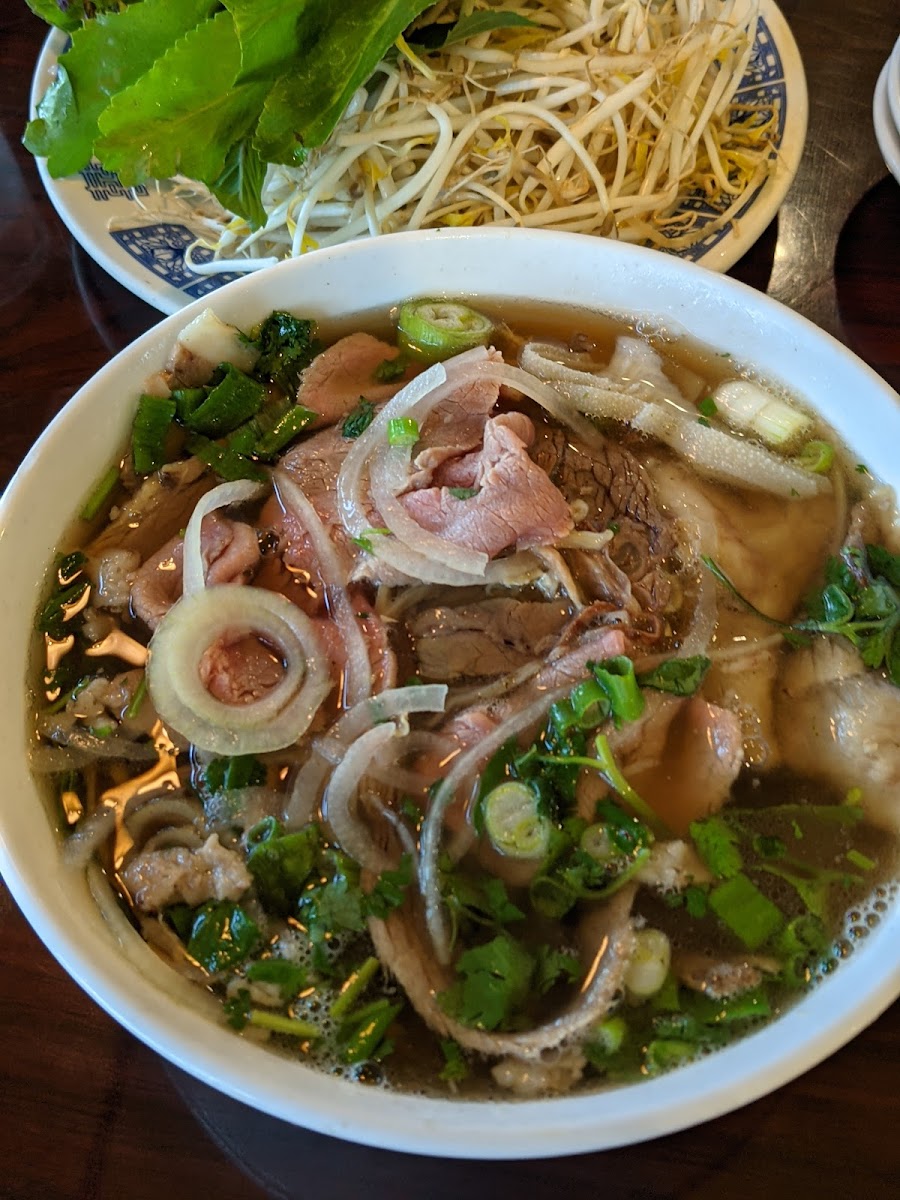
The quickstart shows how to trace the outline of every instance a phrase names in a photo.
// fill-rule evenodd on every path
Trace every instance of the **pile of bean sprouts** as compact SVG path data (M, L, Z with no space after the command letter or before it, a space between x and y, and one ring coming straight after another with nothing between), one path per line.
M416 51L414 34L398 43L352 100L334 133L300 168L270 165L263 191L267 223L255 231L243 219L218 212L205 220L206 231L189 251L189 265L202 273L255 269L308 250L393 231L445 226L497 225L558 228L681 250L728 224L774 168L777 110L735 99L754 45L760 0L508 0L497 7L525 16L534 24L497 29L433 52ZM419 23L451 22L472 9L472 0L444 0L425 13ZM705 198L719 214L712 221L684 199ZM200 246L215 251L212 262L197 261Z

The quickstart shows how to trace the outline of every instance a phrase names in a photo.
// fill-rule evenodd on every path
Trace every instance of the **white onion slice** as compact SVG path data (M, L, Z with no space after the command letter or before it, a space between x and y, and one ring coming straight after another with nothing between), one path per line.
M397 732L396 726L389 722L374 727L355 741L331 775L323 801L323 815L342 850L368 871L379 873L391 864L386 852L376 845L364 822L354 813L354 798L372 760Z
M201 527L203 518L212 511L233 504L242 503L260 497L266 486L245 479L221 484L202 496L196 505L185 529L183 557L183 580L182 593L186 596L202 590L205 586L206 571L201 552Z
M344 748L367 731L381 723L415 712L443 712L448 689L444 684L432 684L389 689L364 701L345 712L333 726L328 739L317 739L309 758L298 772L288 801L285 807L284 822L287 829L296 829L313 819L318 805L320 793L337 754L337 747Z
M372 693L372 670L367 644L346 588L348 574L347 566L312 504L295 481L283 471L276 471L274 475L276 489L286 507L293 511L307 533L318 563L330 610L346 650L345 699L350 706L359 703Z
M350 536L361 537L369 525L364 498L363 468L380 442L387 440L388 421L408 415L419 400L431 393L447 380L447 372L442 364L437 363L410 381L379 412L368 427L354 442L341 467L337 482L338 511L345 528Z
M327 658L311 620L285 597L262 589L219 585L182 597L164 617L151 640L147 677L151 696L162 721L201 749L227 755L273 751L293 744L305 731L332 686ZM200 664L206 650L220 638L255 634L278 650L285 667L283 678L258 701L242 704L226 704L210 694L200 677Z

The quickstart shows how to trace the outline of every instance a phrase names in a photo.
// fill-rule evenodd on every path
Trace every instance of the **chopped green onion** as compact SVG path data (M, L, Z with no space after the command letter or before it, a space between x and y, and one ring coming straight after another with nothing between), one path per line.
M607 1056L617 1053L621 1048L627 1034L627 1024L621 1016L611 1016L600 1022L592 1028L589 1037L590 1044L593 1049Z
M264 469L248 458L226 446L221 445L200 435L196 435L189 439L186 447L189 453L194 455L208 466L225 481L229 482L242 479L264 482L268 477Z
M166 460L165 451L165 441L176 411L175 401L165 397L143 394L139 400L132 428L132 456L135 473L146 476L163 466Z
M782 927L784 920L781 911L743 874L738 874L714 888L709 897L709 906L719 918L740 940L749 949L756 949L765 943Z
M427 362L438 362L479 345L486 345L493 331L493 322L486 316L459 302L427 299L404 303L400 308L398 316L398 341L402 349L411 355Z
M387 435L390 446L413 446L419 439L420 434L418 422L414 418L402 417L389 420Z
M480 492L480 487L451 487L447 489L451 497L461 501L467 500L472 498Z
M819 474L826 474L832 467L835 456L834 448L829 442L818 440L811 440L805 444L799 455L794 458L794 464L802 469Z
M698 1054L698 1046L694 1043L682 1040L668 1039L655 1039L647 1045L644 1057L645 1067L648 1073L655 1074L667 1071L692 1060Z
M660 991L667 979L671 962L671 944L667 935L661 930L650 927L646 927L639 930L635 936L634 948L625 972L624 983L627 991L632 997L642 1000L650 998Z
M342 1046L341 1055L344 1062L351 1065L365 1061L376 1054L387 1030L402 1009L402 1004L390 1004L386 998L371 1004L349 1017L338 1036Z
M183 418L183 422L191 431L213 437L219 437L231 432L259 411L265 397L265 389L263 385L238 370L231 363L223 363L218 370L224 371L224 376L217 385L209 389L204 401Z
M720 384L712 396L718 411L731 426L740 430L755 434L768 444L774 446L784 445L794 440L811 427L811 418L750 380L734 379Z
M575 717L578 727L586 730L595 729L608 718L612 710L612 704L607 691L597 679L590 679L582 682L573 689L568 702Z
M361 966L351 973L342 985L338 996L331 1006L331 1016L339 1021L347 1016L355 1003L365 991L380 967L380 962L377 957L371 956L363 962Z
M176 403L176 410L175 417L180 423L185 423L193 413L203 403L208 393L208 389L204 387L176 389L171 394Z
M85 502L79 514L80 518L85 521L92 521L99 513L115 488L119 480L119 465L114 463L104 474L92 490L88 498Z
M523 783L512 780L500 784L487 795L482 804L482 817L485 830L493 846L500 854L520 859L539 859L545 856L549 847L551 824L550 820L540 812L538 798L534 790Z
M872 870L876 866L876 862L855 848L847 852L846 857L851 864L863 870Z
M589 665L595 679L604 690L609 699L613 719L617 729L624 722L635 720L643 713L645 701L636 680L633 661L624 655L611 658Z
M280 452L301 432L317 419L318 414L300 404L293 404L280 414L266 431L261 434L252 451L258 458L269 461ZM265 412L260 419L262 424L267 424Z
M143 704L147 694L148 689L146 673L143 673L132 697L125 711L125 716L130 719L136 718Z
M258 1009L251 1009L247 1016L248 1024L274 1032L304 1039L320 1038L321 1034L316 1026L309 1022Z

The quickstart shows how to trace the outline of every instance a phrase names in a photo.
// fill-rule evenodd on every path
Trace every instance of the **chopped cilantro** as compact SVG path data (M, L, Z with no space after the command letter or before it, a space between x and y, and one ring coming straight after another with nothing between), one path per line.
M729 879L734 877L742 870L743 860L738 845L738 836L728 823L720 817L714 816L690 823L690 834L698 853L714 876L720 879Z
M441 1006L448 1014L468 1026L485 1030L508 1028L515 1017L521 1013L529 997L536 961L518 942L504 934L500 934L487 944L466 950L456 962L457 982L438 997Z
M261 936L258 926L239 905L227 901L217 902L211 901L198 908L195 914L186 953L211 975L238 965L246 959L259 945Z
M353 439L357 438L368 428L375 416L375 405L361 396L358 405L344 420L341 426L341 433L344 438Z
M273 311L256 333L254 340L260 352L254 370L257 378L273 382L286 395L296 395L301 374L318 352L319 346L315 339L315 321L299 318L284 311Z
M705 418L712 418L717 414L718 408L712 396L708 395L697 404L697 408L700 414Z

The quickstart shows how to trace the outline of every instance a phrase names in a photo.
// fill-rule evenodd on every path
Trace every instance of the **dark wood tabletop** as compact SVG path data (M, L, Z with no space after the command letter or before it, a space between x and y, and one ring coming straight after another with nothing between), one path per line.
M112 1021L71 981L41 945L0 883L0 1200L165 1200L279 1197L468 1198L475 1200L498 1193L543 1198L564 1194L618 1198L874 1198L900 1195L900 1003L833 1057L776 1093L699 1128L619 1151L526 1163L481 1163L418 1158L341 1144L261 1116L209 1090L167 1064ZM777 219L731 273L799 311L841 339L900 390L900 186L887 174L872 131L871 104L877 75L900 31L898 0L782 0L805 64L811 104L808 140L800 169ZM31 75L45 29L21 0L1 0L0 25L0 483L5 483L46 423L96 369L160 317L109 277L74 243L44 194L34 163L20 145Z

